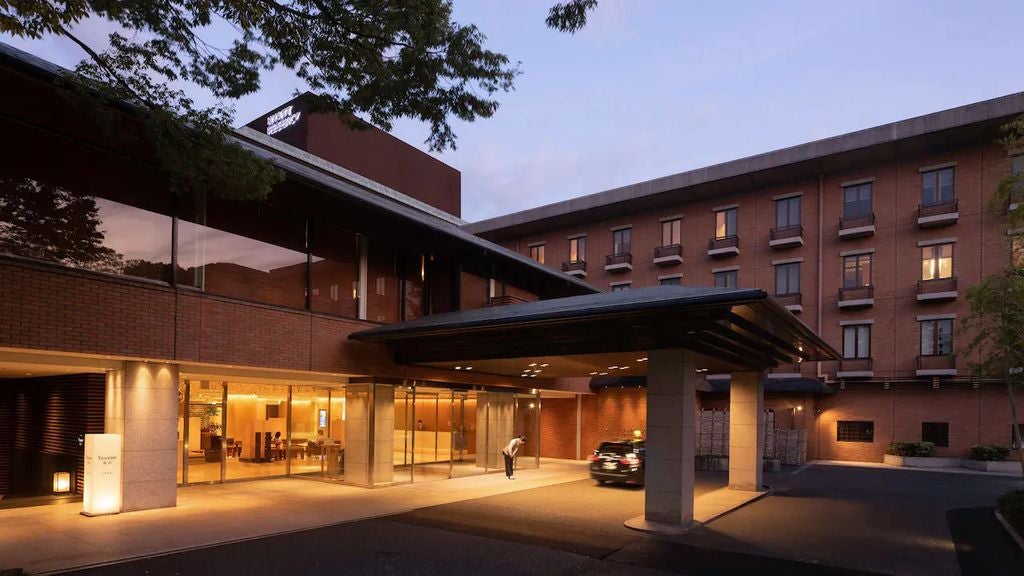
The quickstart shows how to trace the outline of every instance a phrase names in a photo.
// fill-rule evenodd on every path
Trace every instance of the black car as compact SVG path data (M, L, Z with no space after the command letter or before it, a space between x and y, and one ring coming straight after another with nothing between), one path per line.
M641 440L603 441L589 458L591 477L599 483L616 482L643 485L644 481L645 457L645 442Z

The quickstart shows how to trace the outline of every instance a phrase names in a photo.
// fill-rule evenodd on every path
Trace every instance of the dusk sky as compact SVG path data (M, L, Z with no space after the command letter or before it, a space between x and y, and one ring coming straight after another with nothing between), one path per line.
M488 46L521 62L522 74L513 93L498 95L502 105L494 117L470 124L455 122L459 148L437 156L462 172L463 218L473 221L695 168L1024 90L1024 33L1024 0L947 1L767 2L602 1L586 29L573 36L546 29L543 18L553 1L455 0L457 20L477 24L488 37ZM236 103L238 126L268 111L303 87L283 69L268 76L261 92ZM53 40L26 42L0 36L3 41L65 66L73 66L83 55L71 42ZM412 121L399 121L392 133L423 150L427 127ZM105 38L105 25L86 22L78 32L93 41Z

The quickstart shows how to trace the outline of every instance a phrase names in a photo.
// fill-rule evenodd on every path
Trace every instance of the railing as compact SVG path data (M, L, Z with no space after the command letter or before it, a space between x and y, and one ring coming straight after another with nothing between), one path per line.
M958 198L951 201L940 202L929 204L920 204L918 208L918 218L924 217L935 216L954 213L958 212Z
M841 217L839 225L840 230L843 230L871 226L875 224L875 215L872 213L864 216L846 217Z
M858 300L873 299L873 286L867 286L849 287L839 288L839 300L842 301Z
M917 283L917 294L930 294L948 292L955 292L957 289L957 277L951 277L949 278L942 278L927 280L919 280Z
M575 260L577 261L563 262L562 265L562 271L565 272L586 271L586 261L582 260Z
M803 229L802 225L790 225L792 226L777 227L770 229L770 240L778 240L792 238L802 237L803 233Z
M738 248L739 244L739 237L734 235L718 238L709 239L708 250L713 250L727 248Z
M956 365L955 360L955 355L950 354L946 355L921 355L917 357L917 370L934 370L955 369Z
M679 244L671 244L673 245L659 246L654 248L654 258L662 258L676 256L682 256L682 246Z
M489 298L486 305L490 307L496 306L500 306L530 302L528 300L512 295L503 295Z
M632 264L632 253L623 253L619 254L606 255L606 266L609 266L621 264Z
M842 358L839 363L839 371L844 372L861 372L872 371L873 362L871 358Z
M800 305L802 302L801 293L792 293L788 294L776 294L774 297L776 301L785 306Z

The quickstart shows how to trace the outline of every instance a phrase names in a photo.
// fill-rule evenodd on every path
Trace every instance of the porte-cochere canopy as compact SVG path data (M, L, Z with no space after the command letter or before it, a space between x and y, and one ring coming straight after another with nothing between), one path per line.
M763 290L668 286L601 293L439 314L353 333L350 338L362 341L384 343L393 349L398 362L446 367L471 365L481 371L520 376L522 358L552 366L542 376L594 376L594 369L617 357L632 358L650 350L686 348L701 355L704 369L712 371L760 370L800 360L837 360L838 353ZM554 363L555 359L568 357L593 358L592 362ZM642 366L630 362L631 374L643 374Z

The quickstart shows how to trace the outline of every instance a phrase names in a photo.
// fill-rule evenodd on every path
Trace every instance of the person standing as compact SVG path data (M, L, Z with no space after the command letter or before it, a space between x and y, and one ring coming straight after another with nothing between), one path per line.
M513 467L514 459L520 447L526 443L526 435L519 435L514 437L502 451L504 458L506 477L509 479L513 479Z

